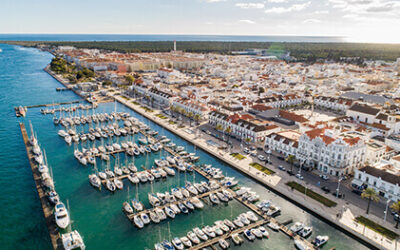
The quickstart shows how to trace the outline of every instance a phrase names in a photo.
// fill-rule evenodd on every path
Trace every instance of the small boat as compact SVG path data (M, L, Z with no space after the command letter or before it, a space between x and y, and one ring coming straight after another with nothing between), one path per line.
M316 247L320 247L325 244L326 244L329 239L329 236L324 236L318 235L313 242L313 243Z
M245 213L245 216L252 222L256 222L258 219L258 217L251 211L247 211L249 212Z
M104 180L107 178L107 174L101 171L99 171L98 174L99 177Z
M298 233L300 231L304 228L304 224L300 222L297 222L289 228L291 232L292 231L294 233Z
M95 174L91 174L90 176L89 174L89 180L91 185L96 188L100 188L101 186L101 181L99 177Z
M219 192L216 192L216 194L219 200L223 201L224 202L228 202L229 200L225 195Z
M204 206L203 202L198 198L196 197L194 197L190 199L190 202L197 208L202 209Z
M192 247L192 243L190 239L189 241L189 238L185 236L184 236L180 238L181 241L185 247L190 248Z
M160 219L161 220L165 220L167 217L162 209L158 208L157 207L154 211Z
M238 217L243 224L245 225L249 225L251 223L249 219L248 221L247 215L246 217L245 214L240 214L242 215L238 215L240 216Z
M194 232L190 231L187 233L187 236L190 240L192 242L195 244L199 244L200 243L200 239L198 237Z
M131 213L129 214L133 213L133 209L128 202L124 202L123 205L123 210L127 213Z
M141 213L140 217L143 222L145 225L150 223L150 219L148 215L146 214L148 213Z
M160 206L161 204L160 200L159 199L156 195L149 193L148 196L149 201L152 206L155 207Z
M215 194L211 193L210 192L209 197L210 201L214 204L219 204L220 202L218 198Z
M233 242L234 242L235 245L239 245L243 243L243 239L240 237L238 233L233 233L231 237Z
M247 229L244 231L244 235L249 241L253 241L255 239L255 235L250 231L252 230Z
M70 220L68 212L65 206L62 202L58 202L55 206L55 213L54 211L56 223L59 228L65 229L70 224Z
M134 173L137 172L137 168L133 163L129 163L131 164L128 164L128 169L132 172Z
M267 225L268 227L275 231L278 231L280 227L277 223L271 222L270 221Z
M116 190L116 186L113 181L109 180L106 181L106 186L109 191L114 192Z
M213 228L209 226L204 226L206 227L202 227L204 228L202 229L205 234L210 238L215 238L216 236L216 234L214 228Z
M230 220L226 219L223 221L224 224L230 228L230 230L232 230L236 228L236 227Z
M219 239L218 244L219 242L219 246L223 249L228 249L230 245L229 244L225 239Z
M164 249L165 250L172 250L176 249L174 247L169 241L165 240L162 242L162 245Z
M301 237L305 238L309 237L312 233L313 228L308 226L305 226L303 229L298 232L298 235L302 236Z
M189 198L190 196L190 192L185 188L180 188L180 190L182 194L185 198Z
M85 245L81 236L78 231L74 230L74 231L67 233L61 235L61 239L65 250L79 249L83 250L85 249Z
M173 204L170 205L170 207L174 212L175 214L179 214L181 211L177 205L173 203Z
M190 201L184 201L184 204L188 209L193 210L195 209L193 205Z
M114 182L115 186L119 189L123 189L123 183L120 179L116 178L115 177Z
M175 214L174 211L169 207L167 205L164 209L166 214L167 215L171 218L173 218L171 219L175 218Z
M178 206L181 211L186 214L189 212L188 208L183 204L182 203L178 203Z
M51 190L53 191L49 191L47 194L47 197L49 200L53 205L58 203L60 199L59 200L59 196L55 190Z
M140 181L136 174L132 173L128 175L128 177L129 181L130 181L135 184L140 182Z
M258 229L262 234L264 237L269 238L269 234L267 230L266 231L265 227L261 226L259 227L258 228Z
M160 219L157 215L157 214L152 211L150 211L149 214L151 220L155 223L159 223L160 221Z
M181 238L175 237L172 241L172 243L176 249L181 250L185 248L185 247L180 239Z
M243 227L244 226L244 222L243 224L239 218L235 218L237 219L233 220L234 225L239 228Z
M224 232L219 225L215 225L213 228L215 232L216 235L219 236L223 235L224 233Z
M311 248L309 248L305 242L301 239L298 239L294 240L294 243L297 249L302 250L311 250Z
M139 212L144 210L144 208L143 204L139 201L135 199L132 199L131 202L132 206L135 210Z
M143 228L144 227L144 223L143 222L137 214L135 217L134 215L134 221L135 225L139 228Z
M165 167L163 168L164 170L168 175L175 176L175 170L169 167Z
M115 174L121 176L123 174L122 169L116 166L115 165L114 170Z
M259 229L255 228L254 228L250 230L252 234L256 236L256 237L260 239L263 238L263 234L262 233Z
M197 227L193 229L193 231L196 235L199 238L204 241L207 241L208 240L208 236L199 228Z

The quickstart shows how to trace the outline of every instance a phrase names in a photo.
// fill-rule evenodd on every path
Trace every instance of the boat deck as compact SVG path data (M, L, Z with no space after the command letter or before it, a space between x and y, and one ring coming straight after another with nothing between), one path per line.
M41 184L41 179L37 164L34 161L34 157L31 152L32 148L29 143L27 132L24 124L20 122L20 127L27 154L28 159L31 167L32 172L39 198L41 203L44 216L48 229L53 249L64 249L62 243L61 236L56 225L53 213L53 208L49 203L46 197L45 192Z

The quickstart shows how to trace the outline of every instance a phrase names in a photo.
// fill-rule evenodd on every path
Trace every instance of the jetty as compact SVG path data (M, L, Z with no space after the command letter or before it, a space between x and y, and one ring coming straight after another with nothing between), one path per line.
M35 184L41 204L44 216L47 226L53 248L54 249L64 249L62 243L61 236L56 225L53 213L53 209L50 205L46 197L44 188L41 184L41 180L40 173L38 169L38 165L34 161L34 157L32 154L32 147L29 143L28 135L24 123L19 123L29 162L30 164Z

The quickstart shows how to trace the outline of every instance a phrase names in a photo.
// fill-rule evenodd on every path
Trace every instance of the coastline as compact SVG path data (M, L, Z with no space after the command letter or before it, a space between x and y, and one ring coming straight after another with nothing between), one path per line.
M229 153L224 152L213 146L208 145L205 139L199 138L180 129L175 125L168 124L168 120L164 120L156 116L152 113L147 112L138 105L131 103L132 99L126 100L120 96L114 96L108 95L116 101L166 129L205 151L220 160L224 162L268 189L315 216L331 225L337 229L346 233L351 237L362 243L371 249L395 249L391 241L389 245L385 242L387 246L383 246L383 236L380 245L377 239L376 233L369 229L364 227L364 230L360 227L358 231L350 225L340 220L335 216L340 210L341 205L334 208L325 207L314 200L299 195L294 193L284 183L280 183L281 178L275 175L269 176L262 176L260 171L253 168L248 167L251 162L248 158L240 161L229 155ZM68 88L68 84L54 74L47 66L44 70L63 85ZM83 97L74 91L79 96L84 99ZM375 237L375 241L371 239ZM364 236L369 234L369 237Z

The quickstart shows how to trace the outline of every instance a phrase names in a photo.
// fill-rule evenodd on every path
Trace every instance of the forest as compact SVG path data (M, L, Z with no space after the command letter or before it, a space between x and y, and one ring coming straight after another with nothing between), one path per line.
M185 52L229 54L233 51L238 51L253 48L262 49L277 48L284 51L290 51L290 55L301 61L315 61L319 59L337 61L342 57L358 57L368 60L377 60L394 61L400 57L400 44L378 44L356 43L298 43L244 42L227 42L205 41L177 41L177 49ZM173 41L86 41L82 42L60 41L6 41L5 43L34 47L41 45L54 46L73 46L77 48L94 48L104 50L116 51L124 53L141 52L167 52L173 49Z

